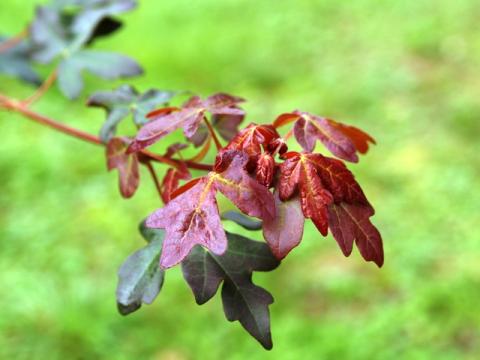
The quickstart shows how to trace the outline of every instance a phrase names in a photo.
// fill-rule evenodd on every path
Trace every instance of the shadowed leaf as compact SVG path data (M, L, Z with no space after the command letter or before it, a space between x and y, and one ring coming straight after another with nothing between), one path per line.
M160 269L159 264L164 230L155 230L155 236L151 237L148 245L129 256L121 266L118 272L119 280L116 291L117 303L119 311L122 315L126 315L140 308L142 303L151 304L159 293L162 287L164 279L164 271Z
M0 52L0 73L6 74L20 79L28 83L38 86L43 82L40 77L33 68L30 56L31 49L25 41L3 52ZM8 39L0 35L0 44L8 40Z
M272 252L278 259L282 259L287 256L289 252L301 242L304 228L304 217L299 199L297 196L289 200L281 201L276 191L275 196L276 215L274 219L264 222L263 227L263 235Z
M238 127L243 120L245 116L244 114L240 115L231 115L222 114L218 115L212 115L212 125L218 132L222 138L228 141L232 140L238 132Z
M244 228L248 230L260 230L262 227L262 222L254 219L236 211L227 211L221 214L222 219L224 219L232 221L236 223Z
M222 301L226 317L230 321L239 321L245 329L267 349L272 349L270 326L269 305L273 303L273 297L264 289L253 284L252 271L271 271L279 265L279 261L273 256L266 244L250 240L239 235L227 233L228 241L228 250L221 256L210 253L200 247L195 247L182 264L182 270L185 278L192 290L198 304L203 304L214 296L221 282L223 281L222 292Z

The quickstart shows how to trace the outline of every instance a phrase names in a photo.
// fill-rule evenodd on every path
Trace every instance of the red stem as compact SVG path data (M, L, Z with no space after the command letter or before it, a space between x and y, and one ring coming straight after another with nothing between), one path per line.
M28 106L35 102L43 96L53 84L56 81L57 77L57 69L55 69L47 78L37 90L37 91L24 101L23 100L23 104Z
M0 95L0 107L9 110L20 113L25 117L46 126L68 135L96 145L104 145L99 137L58 122L54 120L30 110L25 104L17 100L11 99L1 94ZM177 167L180 165L181 161L174 159L170 159L153 153L143 149L140 153L151 160ZM212 170L212 166L210 165L198 163L191 161L185 161L185 163L189 168L208 171Z
M217 137L215 131L212 126L211 124L205 116L204 119L204 120L209 131L213 139L217 149L218 150L222 149L222 146Z
M148 170L151 176L156 188L159 195L162 200L161 192L162 194L160 183L154 168L153 167L150 161L148 161L144 163Z
M6 52L8 50L14 47L18 44L26 37L27 33L27 29L26 29L22 31L22 32L15 36L5 41L0 44L0 53Z

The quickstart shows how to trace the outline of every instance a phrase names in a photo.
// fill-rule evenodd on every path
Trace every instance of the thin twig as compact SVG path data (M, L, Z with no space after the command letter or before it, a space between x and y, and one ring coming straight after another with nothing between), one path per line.
M213 127L206 117L204 117L204 120L215 144L217 149L218 150L222 149L222 146L217 137L214 129L213 128Z
M20 101L12 99L0 94L0 108L19 113L25 117L38 123L46 126L68 135L96 145L104 146L104 145L99 137L61 123L31 110ZM148 159L173 166L178 168L182 162L175 159L170 159L143 149L140 153ZM209 171L212 170L212 166L191 161L185 161L186 166L193 169Z
M4 108L19 113L32 120L36 122L54 129L65 134L78 138L93 144L99 145L103 145L99 137L90 134L69 126L58 122L47 117L37 113L31 110L27 107L21 102L16 100L5 99L5 97L0 94L0 100Z
M19 44L27 35L28 34L28 30L27 28L22 31L22 32L15 36L5 41L0 44L0 53L3 53Z
M150 161L147 161L144 163L148 170L151 176L156 188L159 195L162 200L162 191L160 183L154 168L153 167Z
M54 83L56 81L57 77L57 69L55 69L47 78L42 84L36 91L35 93L30 96L30 97L23 101L24 106L28 106L32 104L42 97L49 89Z

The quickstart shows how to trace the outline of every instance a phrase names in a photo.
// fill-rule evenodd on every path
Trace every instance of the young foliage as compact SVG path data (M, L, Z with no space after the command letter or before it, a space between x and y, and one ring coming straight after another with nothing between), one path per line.
M105 143L116 133L116 129L119 123L131 114L135 125L140 126L144 125L147 121L146 115L158 106L167 104L176 93L171 91L163 91L155 89L150 89L143 93L139 93L134 87L127 85L123 85L112 91L100 91L95 93L90 96L87 102L88 106L105 108L107 114L107 118L100 131L100 137Z
M263 236L270 247L274 255L279 259L284 259L294 247L298 246L302 239L305 219L302 210L301 204L298 195L286 201L281 201L277 190L275 193L275 200L276 214L274 218L268 221L265 221L263 225Z
M374 139L362 131L354 127L341 124L329 119L310 114L306 112L295 111L292 113L286 113L281 115L275 120L274 125L276 127L282 126L290 122L295 121L293 132L296 139L306 152L311 152L314 150L316 141L321 141L332 154L344 160L352 162L358 162L358 156L355 152L365 153L368 149L368 142L375 143Z
M205 117L205 113L208 112L214 115L229 115L244 116L244 111L236 106L243 101L243 99L220 93L211 96L204 100L197 96L192 97L180 108L173 108L161 109L153 112L148 115L150 122L141 128L132 144L130 145L129 152L138 151L153 144L170 133L179 128L183 128L186 138L193 138Z
M149 217L146 223L149 227L166 229L166 233L160 265L164 268L172 267L182 261L188 254L194 246L198 244L204 246L217 256L224 253L227 247L226 235L223 229L215 196L217 191L221 192L235 204L245 214L263 219L271 219L274 215L274 205L273 198L270 192L251 178L245 168L248 158L241 153L235 152L226 152L220 159L230 162L224 170L211 172L207 175L194 181L191 186L186 185L186 190L180 193L166 204L164 208L158 210Z
M127 145L121 138L112 138L108 143L106 147L107 167L109 171L117 168L119 175L119 188L121 193L124 198L129 198L133 196L137 189L140 181L139 174L139 163L137 154L126 154Z

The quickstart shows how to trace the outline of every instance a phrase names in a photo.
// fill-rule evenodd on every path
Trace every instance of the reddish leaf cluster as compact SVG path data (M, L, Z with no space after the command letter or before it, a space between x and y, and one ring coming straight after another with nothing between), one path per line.
M215 195L219 191L232 201L242 213L264 220L263 233L275 256L282 260L301 241L305 219L311 219L321 234L326 236L329 228L345 256L349 256L355 243L363 257L368 261L374 261L379 267L384 263L381 236L369 219L375 213L354 177L342 161L313 152L317 140L321 141L339 159L358 162L358 153L366 153L369 143L375 143L372 137L357 128L304 112L296 111L280 115L271 125L252 123L240 131L219 151L212 171L205 176L193 180L178 189L179 181L189 179L188 169L169 168L161 185L162 198L167 205L151 215L147 222L150 227L167 229L160 264L166 268L181 262L195 245L200 244L219 256L228 247L221 221ZM245 114L238 106L243 99L225 94L217 94L202 100L194 95L181 108L167 107L154 111L147 116L151 120L140 130L126 152L132 153L152 144L177 128L183 128L185 134L190 141L202 124L209 124L210 138L216 138L214 130L206 118L206 112L212 114L212 122L223 123L223 129L235 129ZM286 138L282 138L277 129L290 123L294 123L292 131L297 141L303 148L305 152L287 152ZM209 152L210 139L194 159L202 159ZM175 146L165 156L172 157L179 148Z
M205 176L188 183L174 194L176 195L166 206L152 214L147 221L147 226L155 228L162 228L166 230L166 234L160 264L165 268L171 267L182 261L196 244L204 246L213 253L219 255L223 254L227 247L227 240L222 226L215 195L218 190L228 198L245 214L267 220L273 219L275 212L273 197L267 188L255 181L245 169L248 159L242 152L228 151L219 156L219 163L228 162L224 169L219 167Z
M225 94L217 94L207 98L206 100L202 100L197 96L190 98L181 108L169 107L154 111L146 116L151 120L147 124L140 129L134 141L130 146L128 151L131 152L137 151L151 145L170 133L179 128L183 128L185 134L188 138L192 138L197 131L200 124L205 118L205 113L208 112L211 114L219 116L226 115L244 117L244 112L236 106L245 100Z
M88 105L105 108L107 117L98 138L31 111L29 105L40 98L56 79L63 93L70 98L78 97L83 87L82 72L86 70L107 80L138 75L143 71L135 61L122 55L86 49L96 38L113 33L122 24L112 17L136 7L136 0L62 0L38 8L29 30L1 44L5 56L0 61L0 70L35 84L40 82L32 67L32 59L43 64L58 59L58 66L34 94L23 102L2 96L0 107L18 112L42 124L95 144L106 144L107 168L118 170L120 192L125 199L133 196L139 185L140 165L146 166L165 205L153 213L141 226L141 233L149 244L127 258L118 272L117 301L119 312L127 314L154 300L162 289L166 269L181 262L184 277L199 304L205 303L220 290L226 320L237 321L268 350L272 348L269 305L275 300L267 290L255 284L252 279L253 271L273 271L302 239L306 219L310 219L321 234L326 236L329 230L345 256L350 256L355 244L364 260L383 266L384 258L381 234L369 219L376 213L344 161L356 163L376 140L358 128L306 112L296 111L281 114L270 124L251 124L239 130L246 113L239 107L244 99L219 92L204 99L194 95L181 106L169 106L170 100L182 93L152 89L141 92L126 84L112 91L98 91L89 98ZM187 142L170 145L164 155L144 150L177 129L182 129ZM223 230L222 220L233 221L247 230L262 230L265 242L255 241ZM138 130L135 137L115 137L120 123L130 116ZM230 200L239 210L220 213L217 201L218 193ZM154 161L169 165L162 180L158 178ZM288 151L287 141L293 135L303 151ZM212 143L217 148L214 164L200 163L211 153ZM197 149L195 155L185 159L181 153L191 143ZM333 154L334 158L315 152L317 141ZM208 171L205 175L193 179L189 169ZM294 126L282 135L279 128L289 124Z
M115 137L109 144L109 167L119 168L122 194L133 194L132 189L138 185L137 152L153 144L175 130L182 128L188 142L196 146L203 145L195 156L185 161L179 153L187 144L173 144L162 157L175 165L168 169L158 188L165 205L147 218L146 227L164 230L161 254L155 253L163 269L182 263L186 280L190 284L199 305L214 295L219 285L223 280L222 297L227 320L238 320L266 349L271 347L268 306L273 300L270 294L251 282L251 270L273 270L279 261L302 241L305 219L310 219L324 237L330 230L345 256L349 256L355 244L363 258L382 267L384 259L381 235L370 220L374 212L363 191L343 161L358 162L358 155L367 152L370 143L376 142L362 130L329 119L298 111L282 114L271 124L250 124L237 132L237 128L244 116L244 111L237 106L244 100L225 94L217 94L202 100L195 95L180 107L165 107L147 114L149 121L142 127L125 152L126 145ZM262 229L266 244L259 246L226 233L222 224L222 218L231 220L250 230ZM192 179L187 165L204 159L210 151L212 141L217 146L217 155L214 163L206 175ZM219 192L231 201L242 214L230 212L221 216L216 197ZM313 152L318 139L337 159ZM291 134L304 151L288 151L287 142ZM143 300L144 292L138 292L131 301L137 307ZM293 122L293 128L282 137L278 128ZM216 133L229 142L222 146ZM181 186L180 181L191 180ZM248 218L257 217L261 222Z

